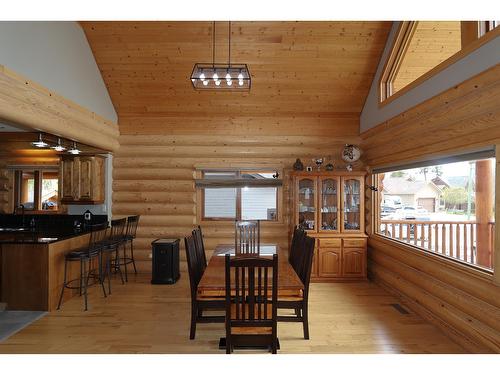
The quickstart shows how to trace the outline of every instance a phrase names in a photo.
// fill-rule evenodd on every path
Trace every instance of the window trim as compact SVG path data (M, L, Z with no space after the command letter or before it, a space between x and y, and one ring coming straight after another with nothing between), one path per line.
M241 191L242 187L235 187L236 191L236 218L212 217L205 217L205 187L196 187L197 206L197 219L198 223L223 222L233 222L236 220L241 220ZM242 172L264 172L275 171L282 176L282 169L270 167L254 168L238 168L201 168L195 171L195 179L204 179L204 172L235 172L238 179ZM277 191L276 198L276 220L261 220L259 221L273 224L282 224L283 222L282 208L283 192L283 186L276 186Z
M473 264L435 252L431 252L413 244L409 243L393 238L385 236L379 232L381 218L380 213L380 206L378 203L380 199L379 181L377 177L378 173L387 173L398 170L415 168L418 162L413 163L409 162L408 163L390 167L385 167L373 168L371 171L371 183L377 189L373 191L370 197L372 212L371 210L372 225L368 234L378 240L385 241L390 244L413 252L431 259L439 261L447 265L453 265L461 270L465 270L476 275L488 276L488 280L494 281L496 275L500 274L500 267L496 261L498 257L495 244L495 250L492 256L492 269ZM473 151L449 154L445 157L426 160L422 165L429 165L433 160L434 164L443 164L463 161L469 156L484 156L488 158L495 158L495 168L499 163L498 157L500 153L500 147L494 144L489 146L482 152L477 152ZM500 180L500 171L496 170L494 181L494 192L495 196L494 201L494 213L495 223L497 222L497 215L500 215L497 211L497 204L500 200L497 182ZM494 240L496 245L500 235L499 227L495 225ZM498 271L494 271L498 268Z
M403 42L403 36L408 36L408 25L403 25L419 21L402 21L399 26L388 56L378 82L378 104L379 108L383 107L402 96L408 92L439 73L445 69L473 52L488 42L500 35L500 27L494 28L467 45L457 52L397 92L387 97L383 95L387 92L386 83L388 76L387 72L393 70L391 64L395 63L394 57ZM408 39L405 43L409 43Z

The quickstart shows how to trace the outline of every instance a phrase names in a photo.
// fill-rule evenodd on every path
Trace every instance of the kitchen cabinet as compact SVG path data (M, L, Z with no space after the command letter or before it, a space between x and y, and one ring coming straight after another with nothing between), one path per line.
M60 177L61 203L66 204L100 204L104 203L105 187L105 158L97 155L95 156L65 156L61 157L60 166Z

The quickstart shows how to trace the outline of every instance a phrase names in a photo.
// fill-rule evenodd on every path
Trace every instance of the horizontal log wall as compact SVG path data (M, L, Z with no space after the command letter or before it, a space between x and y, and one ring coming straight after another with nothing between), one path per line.
M118 125L98 115L30 80L0 65L0 120L13 123L26 128L46 132L108 151L115 151L119 146L118 140L119 132Z
M418 313L440 326L445 333L472 352L500 352L500 252L498 248L499 238L497 233L495 257L496 270L494 274L479 271L393 241L386 240L373 234L373 228L369 240L369 273L370 277L404 300ZM372 168L403 163L500 144L500 65L481 74L361 134L365 162ZM497 206L500 202L498 198L500 179L497 172ZM499 166L497 157L497 171Z
M312 157L332 157L340 167L340 151L345 143L359 143L359 117L351 115L304 117L283 116L279 117L211 117L207 115L203 117L147 116L132 116L120 117L120 148L114 157L113 180L113 214L117 216L137 214L141 215L135 243L135 254L140 272L151 272L151 241L160 237L181 238L181 271L186 269L183 239L197 224L197 197L194 181L196 168L265 167L289 170L298 156L306 164L312 164ZM277 242L282 246L288 246L288 233L290 220L289 193L289 182L285 176L282 191L282 221L262 224L262 240ZM234 228L231 222L202 222L208 259L218 243L232 243L234 239Z

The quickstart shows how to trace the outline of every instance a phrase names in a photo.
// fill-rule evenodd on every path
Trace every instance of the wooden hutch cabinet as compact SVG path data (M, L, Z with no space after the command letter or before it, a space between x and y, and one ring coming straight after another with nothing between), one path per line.
M367 236L365 232L364 213L364 172L298 172L294 171L290 173L293 181L293 226L300 225L307 231L308 235L315 238L316 242L312 273L311 277L313 281L341 281L366 279Z
M60 163L60 175L61 203L66 204L100 204L104 202L105 171L104 162L104 158L100 156L62 156Z

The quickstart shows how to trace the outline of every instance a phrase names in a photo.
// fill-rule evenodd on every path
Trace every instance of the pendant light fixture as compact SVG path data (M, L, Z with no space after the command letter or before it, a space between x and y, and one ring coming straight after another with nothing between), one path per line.
M214 20L212 30L212 63L195 63L190 79L195 90L245 91L249 91L251 87L251 76L247 64L237 64L231 63L231 22L229 22L228 41L228 60L227 64L219 63L215 63L215 40L216 36L215 29L215 22Z
M61 152L66 150L66 147L64 147L61 141L61 138L57 138L57 144L50 148L56 151Z
M31 143L34 147L41 148L45 148L49 146L48 143L44 142L42 138L42 133L39 133L38 135L38 139L35 141Z
M75 155L77 155L81 153L81 152L77 147L77 143L75 142L73 142L72 146L68 151L68 153Z

